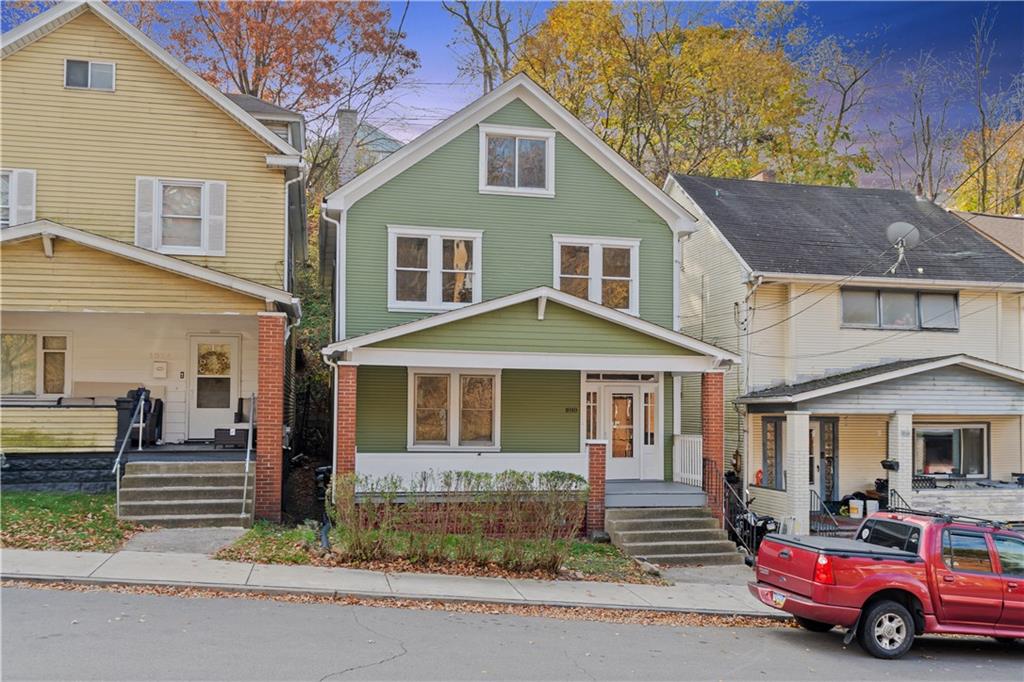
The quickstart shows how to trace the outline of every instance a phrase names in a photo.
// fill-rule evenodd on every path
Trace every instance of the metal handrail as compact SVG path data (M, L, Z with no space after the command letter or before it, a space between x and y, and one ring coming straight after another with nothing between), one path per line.
M898 491L890 487L888 491L888 509L910 509L911 507Z
M253 435L254 417L256 406L255 397L255 393L252 393L250 399L249 418L244 473L243 485L242 508L239 516L246 516L246 511L248 479L250 463L250 456L252 447Z
M822 515L827 518L831 528L826 531L819 529L817 534L839 531L840 525L835 517L822 500L818 492L812 489L810 491L810 512Z
M120 514L120 466L126 445L130 438L132 427L137 416L139 420L139 449L141 450L143 432L142 431L143 427L142 410L145 403L145 391L139 391L137 395L137 405L127 428L121 442L118 453L111 472L115 475L116 507L117 513Z
M723 478L723 488L725 492L723 496L723 518L724 522L732 532L738 542L749 556L754 554L752 547L754 543L754 538L745 538L739 529L733 522L736 517L730 513L729 496L737 503L740 509L747 510L748 506L739 495L730 483ZM756 533L756 528L751 531Z

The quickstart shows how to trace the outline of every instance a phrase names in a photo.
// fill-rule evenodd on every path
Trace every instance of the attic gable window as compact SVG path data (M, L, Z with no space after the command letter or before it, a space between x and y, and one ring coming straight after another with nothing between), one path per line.
M546 129L513 127L500 125L480 124L480 150L479 191L483 193L554 197L554 151L555 131Z
M65 88L88 89L107 91L115 91L115 75L116 67L115 63L83 60L65 59Z

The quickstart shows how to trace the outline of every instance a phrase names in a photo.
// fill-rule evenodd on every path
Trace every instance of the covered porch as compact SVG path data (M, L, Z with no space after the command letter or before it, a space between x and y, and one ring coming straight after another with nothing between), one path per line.
M634 506L680 506L705 504L699 479L682 480L685 474L703 469L692 458L723 457L722 424L723 412L722 369L739 359L730 353L637 318L544 286L340 342L323 349L325 357L337 368L336 472L374 477L389 476L412 477L425 471L530 472L563 471L585 477L590 485L588 529L603 527L605 506L621 506L632 499ZM701 397L709 426L698 445L680 433L681 378L688 373L707 377Z
M746 480L758 511L783 519L794 532L842 533L856 527L859 519L848 516L851 498L858 500L863 509L902 507L1007 521L1024 521L1024 488L1020 485L1024 464L1024 374L1020 370L962 355L883 364L862 370L750 394L737 401L746 405L749 445L745 462Z
M299 312L289 293L134 246L46 221L3 229L2 276L2 396L0 400L0 451L5 457L4 486L92 491L112 488L118 479L110 473L119 454L122 462L175 459L180 462L227 455L216 438L233 430L247 430L250 413L256 421L251 448L252 460L262 457L269 480L278 479L276 495L271 484L257 506L271 518L280 517L280 475L283 439L283 400L287 325ZM135 391L144 389L147 399L139 406Z

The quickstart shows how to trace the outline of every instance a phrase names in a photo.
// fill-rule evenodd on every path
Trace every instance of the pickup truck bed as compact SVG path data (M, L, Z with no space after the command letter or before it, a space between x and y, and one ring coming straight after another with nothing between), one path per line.
M906 561L911 563L924 561L917 554L899 549L883 547L848 538L842 538L822 536L804 536L771 534L765 537L777 543L800 548L831 556L891 559Z

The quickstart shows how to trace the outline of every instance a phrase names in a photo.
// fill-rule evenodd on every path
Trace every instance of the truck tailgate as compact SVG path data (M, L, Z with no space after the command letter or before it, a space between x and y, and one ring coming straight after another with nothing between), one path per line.
M815 566L818 556L818 551L786 543L769 535L762 541L757 555L756 570L757 580L803 596L810 597L812 593Z

